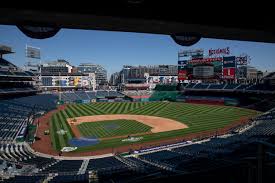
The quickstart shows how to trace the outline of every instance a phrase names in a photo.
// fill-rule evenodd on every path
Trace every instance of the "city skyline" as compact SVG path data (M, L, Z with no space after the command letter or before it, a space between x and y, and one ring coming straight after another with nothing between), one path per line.
M42 40L36 40L27 37L14 26L8 26L0 25L0 43L11 47L16 54L6 55L4 58L21 67L26 63L25 52L25 44L41 48L41 61L50 61L60 59L68 60L72 65L77 66L82 63L91 63L101 65L107 69L108 80L112 73L120 71L124 65L177 65L178 57L178 51L182 50L197 49L204 49L206 55L209 49L213 49L229 47L232 54L237 56L243 53L247 53L252 58L250 65L262 70L274 71L275 67L274 56L275 44L267 43L263 43L210 39L203 38L196 44L190 47L183 47L177 44L167 35L145 34L139 33L84 30L63 29L53 38Z

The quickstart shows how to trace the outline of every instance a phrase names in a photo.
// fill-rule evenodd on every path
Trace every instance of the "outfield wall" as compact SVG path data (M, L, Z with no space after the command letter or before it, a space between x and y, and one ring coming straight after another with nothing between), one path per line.
M218 105L236 106L239 104L239 101L236 99L225 97L219 97L201 96L181 96L177 98L177 101L182 102L190 103L201 104Z

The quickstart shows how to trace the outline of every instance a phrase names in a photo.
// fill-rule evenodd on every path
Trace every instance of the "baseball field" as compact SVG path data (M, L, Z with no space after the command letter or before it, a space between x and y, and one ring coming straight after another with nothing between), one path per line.
M69 140L73 138L86 137L94 137L99 139L99 143L95 145L87 147L82 147L77 149L78 152L123 146L138 143L148 142L177 137L199 132L217 130L242 119L247 119L259 114L257 111L234 107L198 104L194 104L170 102L115 102L113 103L101 103L79 104L69 104L65 109L58 112L53 115L50 121L50 132L52 144L55 150L60 150L62 147L69 146ZM142 137L142 140L137 142L121 141L129 136L133 136ZM63 130L66 133L57 133Z

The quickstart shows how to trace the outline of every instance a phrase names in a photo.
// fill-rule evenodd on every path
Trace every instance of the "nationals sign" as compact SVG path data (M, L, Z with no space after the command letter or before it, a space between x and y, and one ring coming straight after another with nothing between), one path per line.
M229 55L230 53L230 48L228 47L224 48L220 49L222 48L215 49L210 49L209 52L209 56L216 55Z

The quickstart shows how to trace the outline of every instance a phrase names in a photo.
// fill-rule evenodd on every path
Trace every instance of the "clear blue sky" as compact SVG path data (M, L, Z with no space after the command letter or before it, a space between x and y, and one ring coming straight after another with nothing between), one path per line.
M135 33L119 32L83 30L65 29L61 30L55 37L47 39L40 40L28 38L14 26L0 25L0 44L11 46L16 53L4 57L8 60L19 66L23 66L26 62L25 53L25 44L41 48L41 53L42 61L61 59L69 60L71 64L76 65L85 62L89 62L103 65L108 70L108 75L121 69L124 64L134 65L163 64L177 64L177 54L179 50L201 48L205 50L205 54L208 54L208 49L224 48L229 46L230 50L233 55L238 55L242 53L246 53L250 55L252 60L250 65L255 66L259 69L271 71L275 71L275 44L237 41L210 39L202 39L196 44L191 47L184 47L177 45L168 35L162 35Z

